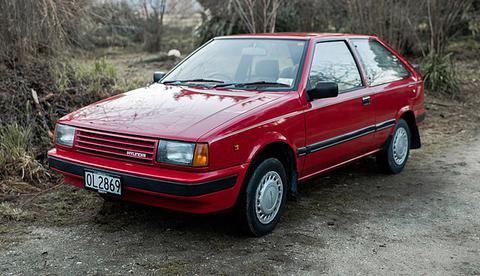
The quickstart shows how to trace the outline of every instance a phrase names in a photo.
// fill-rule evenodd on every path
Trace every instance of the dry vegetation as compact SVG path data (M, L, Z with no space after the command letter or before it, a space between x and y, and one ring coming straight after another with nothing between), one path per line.
M60 183L56 175L49 174L45 162L46 152L52 145L51 138L56 119L78 108L108 96L141 86L148 82L154 70L171 68L178 60L167 55L168 50L174 48L186 54L199 44L214 36L245 32L286 31L355 32L379 35L412 59L422 63L429 90L429 107L438 117L443 111L444 99L457 95L455 105L449 104L446 109L457 117L470 111L455 112L464 100L475 103L471 95L479 88L478 64L470 64L465 61L480 58L478 15L480 3L470 0L451 1L445 0L387 0L378 5L378 1L344 0L340 1L286 0L230 0L226 1L198 0L201 10L191 6L190 1L157 0L137 1L48 0L1 0L0 5L0 107L2 111L0 118L0 200L15 200L20 195L31 197ZM22 212L9 203L1 203L0 214L10 220L21 216Z

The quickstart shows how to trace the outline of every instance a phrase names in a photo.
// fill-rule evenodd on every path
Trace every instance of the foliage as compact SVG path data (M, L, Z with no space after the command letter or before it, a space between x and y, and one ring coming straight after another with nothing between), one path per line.
M114 94L117 75L117 69L104 59L100 59L90 64L84 64L66 59L62 61L54 61L47 63L39 61L33 64L13 67L0 67L0 108L3 112L0 121L0 126L18 122L22 125L29 125L34 144L41 155L50 144L49 133L53 130L56 120L60 117L76 109ZM34 101L32 89L38 95L38 106Z
M200 4L204 7L204 11L202 13L202 22L196 30L197 36L197 44L200 45L214 37L239 33L245 33L246 29L240 23L240 19L234 8L232 0L228 0L227 4L213 0L199 0Z
M167 2L166 0L152 0L148 1L144 0L143 3L143 17L145 18L144 23L145 23L144 28L144 49L150 52L155 52L160 50L162 45L162 38L164 30L163 23Z
M458 91L459 87L459 83L455 68L451 58L451 54L444 55L436 54L432 54L424 58L422 66L422 72L424 76L425 85L428 90L432 92L441 92L451 94L453 94Z
M0 2L0 43L0 60L12 63L20 62L31 57L36 57L40 55L53 55L67 43L80 43L78 40L81 34L81 23L84 18L84 9L88 0L24 0L12 1L4 0Z
M16 192L25 191L24 186L28 186L30 191L45 185L43 181L47 175L43 166L33 157L32 146L33 141L32 132L29 127L23 127L16 123L11 123L0 128L0 174L2 177L0 181L0 191L11 193ZM34 184L34 186L27 185L25 182Z
M250 33L267 33L267 32L271 33L275 32L276 21L278 13L278 10L281 4L282 0L232 0L236 11L239 15L242 22Z
M75 106L82 106L111 95L115 92L113 88L115 86L118 73L116 67L107 61L106 58L102 58L90 63L84 63L74 60L66 60L54 64L51 68L57 86L60 92L68 95L69 102Z
M346 5L343 1L338 1L318 0L314 1L310 0L296 0L294 1L286 1L279 7L279 14L277 18L277 25L276 30L286 32L296 31L309 32L343 32L345 29L347 12Z
M97 47L105 47L118 46L125 47L132 43L143 42L144 31L143 26L144 22L137 10L125 1L114 2L110 1L105 1L92 4L91 9L91 23L89 35L89 40Z
M46 155L46 150L53 146L50 135L58 119L62 116L84 106L114 94L117 77L117 69L105 59L100 59L90 64L80 63L76 61L67 60L48 63L39 63L0 70L0 109L5 110L0 119L0 174L1 178L0 191L11 193L31 192L46 185L45 179L49 177L42 163ZM38 104L35 103L32 90L38 95Z
M446 0L426 0L424 3L424 8L426 11L425 21L428 26L428 53L433 55L438 54L443 54L447 46L449 40L453 38L463 30L468 29L468 18L467 16L472 6L473 0L458 0L454 1Z

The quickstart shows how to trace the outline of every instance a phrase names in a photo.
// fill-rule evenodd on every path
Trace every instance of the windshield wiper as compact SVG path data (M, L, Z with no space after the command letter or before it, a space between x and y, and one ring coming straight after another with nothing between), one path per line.
M225 83L219 84L214 86L214 88L223 87L233 86L234 87L242 87L259 85L264 86L278 86L289 87L291 86L283 83L276 82L262 81L256 81L256 82L236 83Z
M205 82L218 83L223 84L224 82L224 81L212 79L203 79L199 78L199 79L179 80L164 81L163 84L167 84L182 83L199 82Z

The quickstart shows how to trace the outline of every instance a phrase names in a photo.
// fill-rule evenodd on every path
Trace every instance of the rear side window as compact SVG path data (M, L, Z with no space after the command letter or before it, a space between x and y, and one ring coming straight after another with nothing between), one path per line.
M396 56L377 41L365 39L351 39L359 54L367 74L369 85L374 86L392 82L406 78L410 76L410 74Z
M354 59L348 47L344 41L334 41L332 42L322 42L316 44L311 69L309 76L309 85L311 88L315 87L318 82L334 82L338 84L339 92L343 92L357 88L362 86L361 77Z

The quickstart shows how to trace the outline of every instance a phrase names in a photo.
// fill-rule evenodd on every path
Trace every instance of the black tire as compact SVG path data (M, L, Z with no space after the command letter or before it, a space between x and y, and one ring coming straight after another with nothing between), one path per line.
M254 170L248 179L245 180L243 189L237 202L237 214L242 230L247 234L259 237L267 234L273 231L280 219L282 213L284 209L287 196L288 188L287 178L285 169L282 163L277 158L269 158L262 161ZM275 215L273 212L270 217L271 221L267 223L262 223L257 215L257 207L255 203L257 190L264 176L267 177L267 174L276 176L278 175L281 180L281 184L275 184L282 187L283 189L278 210Z
M388 140L385 145L383 150L377 155L377 162L380 168L386 173L393 174L397 174L401 172L404 168L408 160L410 150L411 146L411 131L407 123L404 119L400 119L397 123L393 134ZM407 143L405 157L403 158L396 158L394 146L396 134L404 130L407 137ZM401 162L399 161L404 160Z

